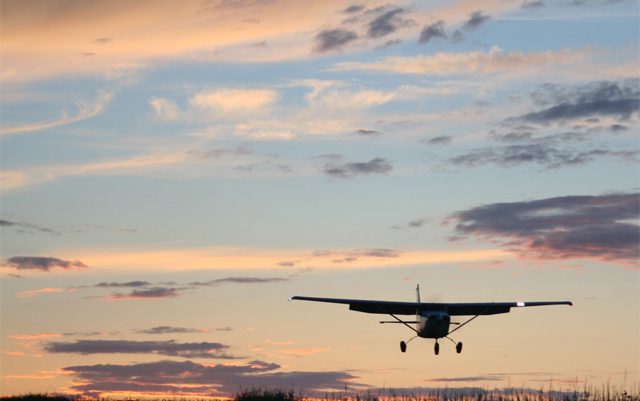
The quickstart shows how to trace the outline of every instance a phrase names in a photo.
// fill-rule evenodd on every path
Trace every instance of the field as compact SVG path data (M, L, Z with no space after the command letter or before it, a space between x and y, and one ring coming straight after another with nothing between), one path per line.
M579 391L538 391L518 389L510 390L452 389L445 388L437 390L430 389L422 391L409 392L405 390L395 390L391 389L382 391L353 393L349 392L333 392L322 395L311 396L289 390L251 389L239 391L234 397L230 398L231 401L640 401L640 388L630 392L612 389L605 387L600 389L586 389ZM72 401L95 400L87 397L58 394L25 394L21 395L1 397L0 401ZM168 398L145 398L144 401L208 401L212 398L189 398L172 397ZM103 398L95 399L99 401L115 400L122 401L142 401L142 399L127 398Z

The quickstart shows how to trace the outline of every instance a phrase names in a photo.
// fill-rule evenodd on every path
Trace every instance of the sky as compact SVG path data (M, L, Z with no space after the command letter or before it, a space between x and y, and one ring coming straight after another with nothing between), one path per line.
M0 254L0 392L4 395L29 392L63 392L99 396L229 396L246 387L293 388L311 394L325 391L436 388L512 388L569 390L608 385L637 389L640 367L640 2L623 0L293 1L276 0L94 1L0 1ZM293 295L384 300L413 301L419 283L423 302L572 301L574 306L529 308L477 319L451 336L466 345L459 356L450 341L442 341L440 356L433 355L433 340L413 340L402 354L398 343L413 336L403 325L379 325L389 317L351 312L343 305L287 301Z

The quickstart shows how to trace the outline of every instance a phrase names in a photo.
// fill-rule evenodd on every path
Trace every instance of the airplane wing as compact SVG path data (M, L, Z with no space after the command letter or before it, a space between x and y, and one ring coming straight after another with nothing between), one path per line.
M368 313L403 315L415 315L418 308L421 312L434 311L439 311L447 313L452 316L461 315L488 315L504 313L508 313L512 307L522 307L556 305L572 305L571 301L531 302L501 302L479 303L430 303L402 302L367 300L342 299L330 298L322 298L299 296L294 296L289 299L342 304L348 304L350 310Z

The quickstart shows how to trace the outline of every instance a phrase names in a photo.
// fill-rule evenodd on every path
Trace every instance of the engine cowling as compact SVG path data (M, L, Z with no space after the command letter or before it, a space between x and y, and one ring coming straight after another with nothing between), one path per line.
M439 338L448 336L451 319L448 314L440 312L432 312L421 316L420 317L418 331L418 335L423 338Z

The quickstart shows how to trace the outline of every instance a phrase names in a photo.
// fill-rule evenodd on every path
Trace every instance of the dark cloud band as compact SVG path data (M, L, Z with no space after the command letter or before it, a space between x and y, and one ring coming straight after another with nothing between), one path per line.
M595 196L568 196L513 203L499 203L481 206L455 213L450 218L456 222L455 231L461 237L476 236L496 242L525 256L546 259L591 258L638 266L640 251L640 227L635 222L640 214L640 193L630 193Z

